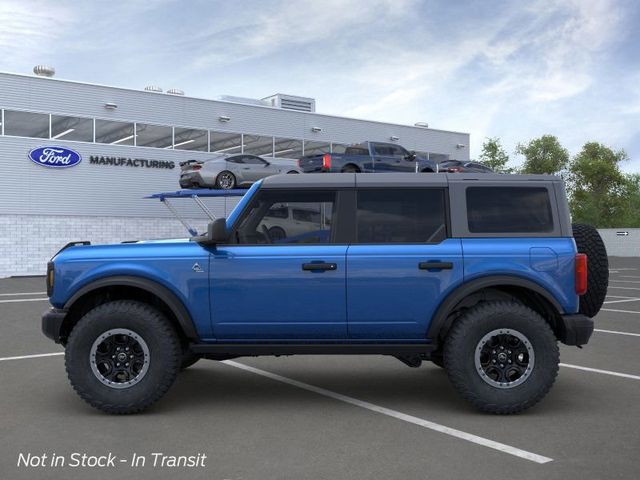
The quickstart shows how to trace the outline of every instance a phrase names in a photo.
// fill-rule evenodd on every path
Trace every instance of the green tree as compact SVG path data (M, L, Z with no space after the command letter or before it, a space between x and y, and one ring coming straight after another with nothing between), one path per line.
M520 173L531 174L560 174L564 172L569 162L569 151L563 147L555 136L547 134L523 144L518 144L516 148L516 154L522 155L526 158Z
M624 207L624 212L619 226L631 228L640 228L640 174L630 174L625 176L625 190L624 195L625 199L623 202Z
M479 162L499 173L513 173L514 169L506 166L509 161L509 156L501 145L501 140L497 137L486 137L482 147L482 152L479 157Z
M631 226L624 224L631 221L630 215L634 215L633 211L628 213L630 199L640 190L637 178L625 176L620 170L619 163L628 159L624 150L615 151L608 147L597 142L588 142L574 158L570 165L568 183L571 195L570 204L574 223L586 223L599 227L610 227Z

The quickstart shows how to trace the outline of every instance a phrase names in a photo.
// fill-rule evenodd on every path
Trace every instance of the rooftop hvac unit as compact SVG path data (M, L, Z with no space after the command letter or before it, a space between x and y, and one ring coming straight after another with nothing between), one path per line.
M276 94L262 99L265 101L271 106L284 109L306 112L315 112L315 99L312 98L295 96L283 94Z

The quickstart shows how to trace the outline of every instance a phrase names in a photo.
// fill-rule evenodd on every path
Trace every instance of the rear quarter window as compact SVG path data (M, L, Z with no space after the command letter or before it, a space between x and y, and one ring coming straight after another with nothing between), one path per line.
M549 191L543 187L470 187L466 189L466 199L468 227L470 233L538 233L553 232L554 226Z

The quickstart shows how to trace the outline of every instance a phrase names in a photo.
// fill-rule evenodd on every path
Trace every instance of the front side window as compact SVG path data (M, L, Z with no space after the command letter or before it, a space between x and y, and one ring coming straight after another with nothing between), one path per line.
M264 166L267 162L261 158L256 156L248 155L243 157L243 163Z
M394 243L438 243L446 238L445 189L433 188L431 189L408 189L402 190L380 189L369 189L357 191L357 243L381 244Z
M553 231L554 224L548 190L543 187L469 187L466 191L467 210L469 231L473 233L540 233Z
M315 244L332 243L332 222L335 211L335 192L328 191L310 192L263 191L250 208L236 233L236 239L239 244Z

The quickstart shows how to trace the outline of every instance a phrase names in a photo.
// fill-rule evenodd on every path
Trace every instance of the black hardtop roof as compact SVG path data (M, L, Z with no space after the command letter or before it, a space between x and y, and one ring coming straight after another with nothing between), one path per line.
M407 187L430 186L446 186L453 183L477 183L488 184L531 182L562 182L561 177L550 175L528 175L477 173L378 173L374 174L366 173L320 173L318 174L290 175L286 174L267 177L262 182L261 188L302 188L369 187Z

